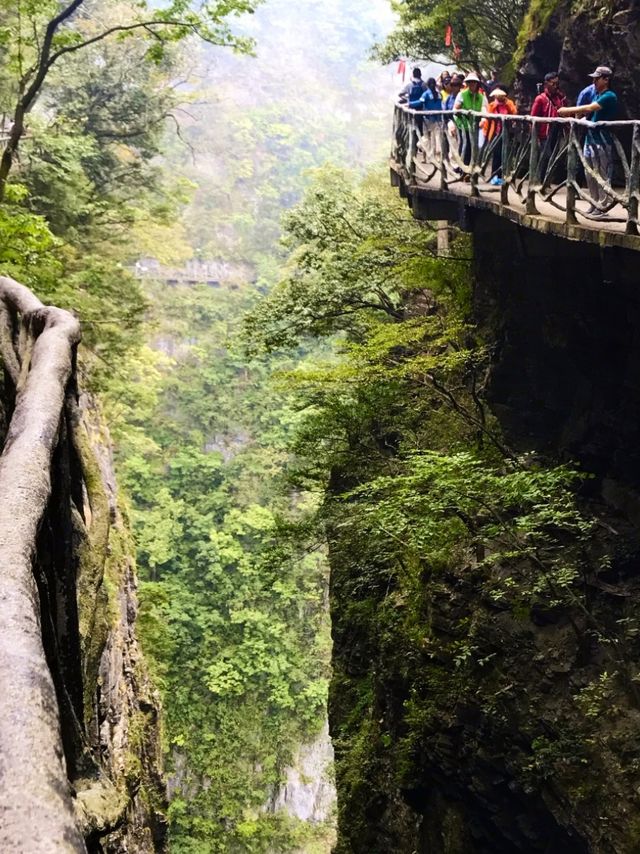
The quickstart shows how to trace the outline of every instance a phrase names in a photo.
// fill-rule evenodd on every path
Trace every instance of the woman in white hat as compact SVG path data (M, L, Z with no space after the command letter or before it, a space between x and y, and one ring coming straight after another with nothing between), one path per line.
M455 99L454 110L464 110L476 112L487 112L488 105L486 97L480 88L480 80L476 73L470 72L464 80L465 86ZM465 165L469 165L471 158L471 131L478 133L478 124L471 122L467 116L461 116L456 119L456 123L461 134L461 152Z
M502 142L499 138L502 133L502 120L497 119L483 119L481 127L486 139L487 145L491 144L494 139L498 138L493 148L492 169L492 177L489 183L500 186L503 182L502 173ZM518 112L513 100L509 99L506 91L498 87L493 89L490 94L492 100L488 107L488 112L496 115L496 117L514 115Z

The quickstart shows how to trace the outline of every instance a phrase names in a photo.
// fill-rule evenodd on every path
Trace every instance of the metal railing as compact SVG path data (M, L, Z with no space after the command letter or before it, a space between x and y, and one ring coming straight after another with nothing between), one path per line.
M506 206L523 208L528 215L545 215L545 205L563 213L566 222L573 225L594 220L625 224L625 233L637 235L640 192L640 121L593 122L585 119L552 118L472 112L464 110L419 112L399 104L395 106L392 158L408 181L425 183L443 190L456 190L455 184L468 183L470 196L491 198Z

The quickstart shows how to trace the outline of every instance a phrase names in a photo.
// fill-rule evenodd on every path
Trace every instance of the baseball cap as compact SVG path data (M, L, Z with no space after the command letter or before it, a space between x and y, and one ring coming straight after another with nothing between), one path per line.
M605 66L598 66L593 73L587 75L593 78L604 77L608 77L612 76L613 72L609 67Z

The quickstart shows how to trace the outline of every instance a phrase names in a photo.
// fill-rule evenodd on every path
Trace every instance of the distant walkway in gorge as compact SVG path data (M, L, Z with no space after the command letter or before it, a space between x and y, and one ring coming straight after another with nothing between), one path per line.
M395 106L391 160L392 180L409 199L417 216L426 219L451 219L452 206L457 205L464 226L465 211L475 208L487 209L522 225L567 239L640 250L638 211L640 196L640 121L594 122L575 119L540 119L529 116L512 116L497 121L495 114L462 111L418 112L402 105ZM608 175L602 175L594 170L586 151L595 133L605 133L614 150L614 163ZM589 187L598 191L598 200L591 197ZM597 201L601 211L588 213ZM488 122L493 123L493 134L487 134Z

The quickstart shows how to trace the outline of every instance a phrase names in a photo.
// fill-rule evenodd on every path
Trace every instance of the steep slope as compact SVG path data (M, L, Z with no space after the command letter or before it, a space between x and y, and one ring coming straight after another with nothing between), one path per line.
M305 417L297 448L307 461L299 477L324 493L318 519L329 543L333 648L330 723L336 758L340 854L423 852L442 854L557 851L632 854L639 845L640 723L637 681L640 666L638 497L640 480L635 426L639 415L637 257L632 250L610 250L551 237L482 211L473 218L471 236L456 235L447 257L437 258L433 225L412 221L398 199L391 201L374 182L355 187L345 175L325 174L289 221L290 275L256 312L251 329L271 347L341 333L333 360L297 375Z
M485 419L497 419L500 437L520 476L535 477L568 460L588 475L577 492L578 515L567 525L572 505L544 490L526 512L546 515L544 539L534 548L530 519L514 522L510 548L503 552L499 542L526 493L503 504L499 477L484 493L471 467L459 482L448 467L445 481L434 466L402 485L384 485L389 494L374 518L382 528L374 548L344 518L331 533L332 603L334 662L330 717L336 750L342 852L473 852L558 851L630 854L638 850L639 714L637 682L640 659L637 616L640 587L639 471L635 432L639 411L636 259L522 231L487 214L474 221L473 318L491 357L481 383ZM430 447L445 422L441 405L426 416L386 416L386 427L378 414L361 424L350 448L355 457L363 442L382 442L395 431L400 449L408 439L406 419L418 437L427 416L431 422ZM330 501L340 506L343 492L364 481L375 498L378 488L370 463L334 469ZM445 448L466 454L473 444L450 427ZM463 523L442 545L448 509ZM397 392L393 399L398 414L411 398ZM483 535L484 511L495 518ZM406 541L393 547L384 531ZM527 531L524 552L518 544L520 532Z

